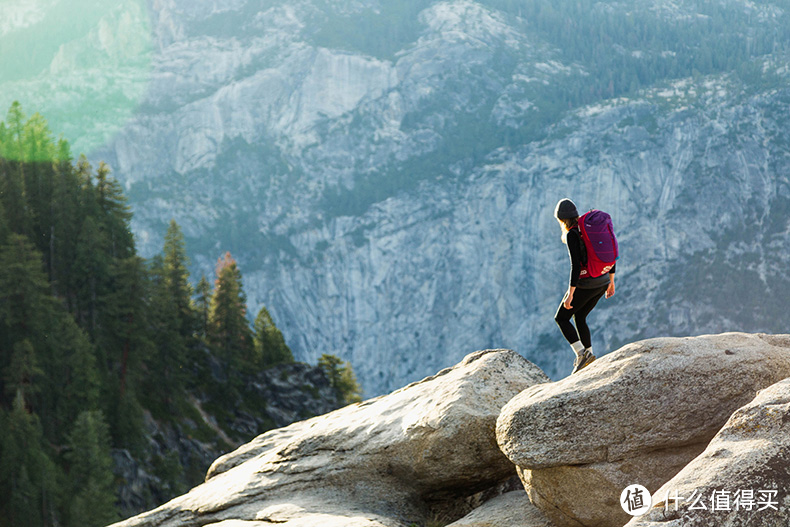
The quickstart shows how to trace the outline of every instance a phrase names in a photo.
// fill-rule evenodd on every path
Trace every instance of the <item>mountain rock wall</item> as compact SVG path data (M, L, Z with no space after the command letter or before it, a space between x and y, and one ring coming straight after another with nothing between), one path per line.
M252 314L265 303L298 359L313 364L323 352L351 361L367 395L384 393L460 361L463 349L516 348L556 379L570 372L573 357L551 320L567 282L567 257L551 212L558 198L572 197L581 209L600 208L612 213L622 252L618 268L618 294L592 314L596 353L600 355L639 338L731 331L782 331L783 290L787 288L790 187L788 160L788 65L784 39L787 13L779 6L738 0L722 3L634 1L626 10L616 0L585 5L583 20L566 6L486 0L324 2L319 0L235 1L128 0L100 13L88 33L59 47L45 71L1 84L0 94L29 99L25 107L42 111L57 129L78 137L74 149L108 161L130 196L139 247L149 257L160 250L167 223L174 217L184 229L195 275L212 273L216 258L229 249L240 264ZM31 2L25 32L56 11L53 2ZM591 41L606 27L611 43ZM724 45L744 41L730 53Z

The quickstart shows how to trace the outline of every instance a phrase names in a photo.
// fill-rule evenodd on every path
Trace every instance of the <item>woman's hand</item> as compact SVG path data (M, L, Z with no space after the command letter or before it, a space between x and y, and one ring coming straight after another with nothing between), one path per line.
M609 285L605 294L605 296L607 299L615 295L615 283L613 277L610 281Z
M566 293L563 301L563 305L565 309L570 310L572 302L575 289L575 287L569 287L568 291Z

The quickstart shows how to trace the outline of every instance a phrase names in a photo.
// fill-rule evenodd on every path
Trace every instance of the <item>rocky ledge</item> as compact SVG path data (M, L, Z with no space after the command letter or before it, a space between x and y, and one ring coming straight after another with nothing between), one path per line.
M213 463L204 484L158 508L120 523L116 527L168 526L261 527L275 523L291 527L416 527L435 524L457 527L602 527L787 525L790 514L790 376L790 335L755 335L731 333L713 336L653 339L632 344L606 355L578 374L553 383L536 367L509 349L473 352L457 365L393 393L266 433ZM638 482L654 495L641 498L651 506L645 515L632 518L620 504L622 490ZM685 499L695 495L703 496L706 510Z

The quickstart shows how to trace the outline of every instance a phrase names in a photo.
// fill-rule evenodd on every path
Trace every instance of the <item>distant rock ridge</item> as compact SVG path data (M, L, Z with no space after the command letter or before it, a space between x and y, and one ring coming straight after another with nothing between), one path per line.
M774 491L776 507L761 511L759 526L786 526L790 511L790 472L785 443L790 434L790 335L728 333L698 337L652 339L630 344L602 358L579 373L555 382L512 350L486 350L471 354L456 366L394 392L267 433L214 462L203 484L157 509L119 523L116 527L234 526L259 527L276 523L291 527L422 527L429 524L463 527L622 527L631 519L620 504L620 492L633 482L646 486L653 495L650 512L632 520L628 527L755 525L734 512L706 516L685 506L667 513L661 497L668 489L712 491L747 486ZM517 472L526 492L511 483Z
M554 380L569 374L568 351L552 319L567 280L566 257L552 213L557 199L572 196L580 208L601 208L612 215L621 245L617 297L596 309L595 348L608 350L648 337L716 333L728 330L784 332L785 294L790 285L790 142L787 137L790 108L790 11L783 2L662 0L596 1L579 17L579 2L492 0L129 0L94 3L89 17L57 0L5 0L0 17L0 111L18 97L28 112L38 111L71 141L75 158L85 151L94 165L105 160L127 191L138 252L148 258L158 253L171 218L183 226L194 277L212 274L217 257L231 249L243 273L250 314L266 305L298 360L313 364L326 352L350 362L367 396L384 394L460 361L469 350L497 347L519 349Z
M744 49L787 30L787 11L765 2L662 2L635 0L624 10L617 1L595 2L587 17L624 28L642 24L664 38L633 43L629 29L601 53L629 66L605 70L605 76L637 76L634 90L621 98L605 93L566 113L564 95L591 90L597 76L587 56L586 31L577 32L581 49L572 50L539 27L561 28L553 17L573 21L576 3L450 0L254 1L134 0L117 3L119 12L104 22L112 48L100 52L111 57L118 44L146 38L154 49L142 66L119 69L95 66L94 38L84 38L60 50L49 75L21 83L0 83L0 97L35 92L41 104L24 104L92 137L117 128L117 111L96 123L92 111L111 108L109 93L138 106L125 126L91 160L106 160L125 187L135 214L132 224L142 256L156 255L171 217L183 227L195 277L210 276L217 257L230 247L242 270L251 314L266 304L297 359L313 364L326 352L350 362L368 396L383 394L460 361L469 350L496 347L518 348L555 380L571 371L551 316L563 293L565 256L551 212L557 199L571 195L582 208L600 208L612 214L621 244L618 296L596 311L598 349L614 349L639 338L720 332L735 327L748 331L781 331L789 265L790 160L786 117L790 113L788 53L781 49L750 62L745 73L706 69L698 32L688 40L674 40L677 29L708 25L710 9L727 17L726 33L714 35L715 44L742 41ZM642 74L689 60L705 75L679 72L650 83ZM62 76L63 66L85 62L92 66ZM135 28L118 23L126 19L151 22ZM766 87L755 71L777 77ZM553 6L537 16L526 14L540 5ZM59 2L29 1L43 9ZM644 313L656 313L650 324L641 323ZM422 353L413 353L412 338L420 342Z

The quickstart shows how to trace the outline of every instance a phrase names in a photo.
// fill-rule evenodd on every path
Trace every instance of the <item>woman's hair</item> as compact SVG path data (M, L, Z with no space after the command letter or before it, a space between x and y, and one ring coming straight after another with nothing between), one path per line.
M575 217L571 218L559 219L558 220L562 225L564 231L566 232L573 228L574 226L578 224L579 217Z
M567 245L567 234L572 228L578 224L579 217L558 219L562 227L563 232L561 238L563 243Z

